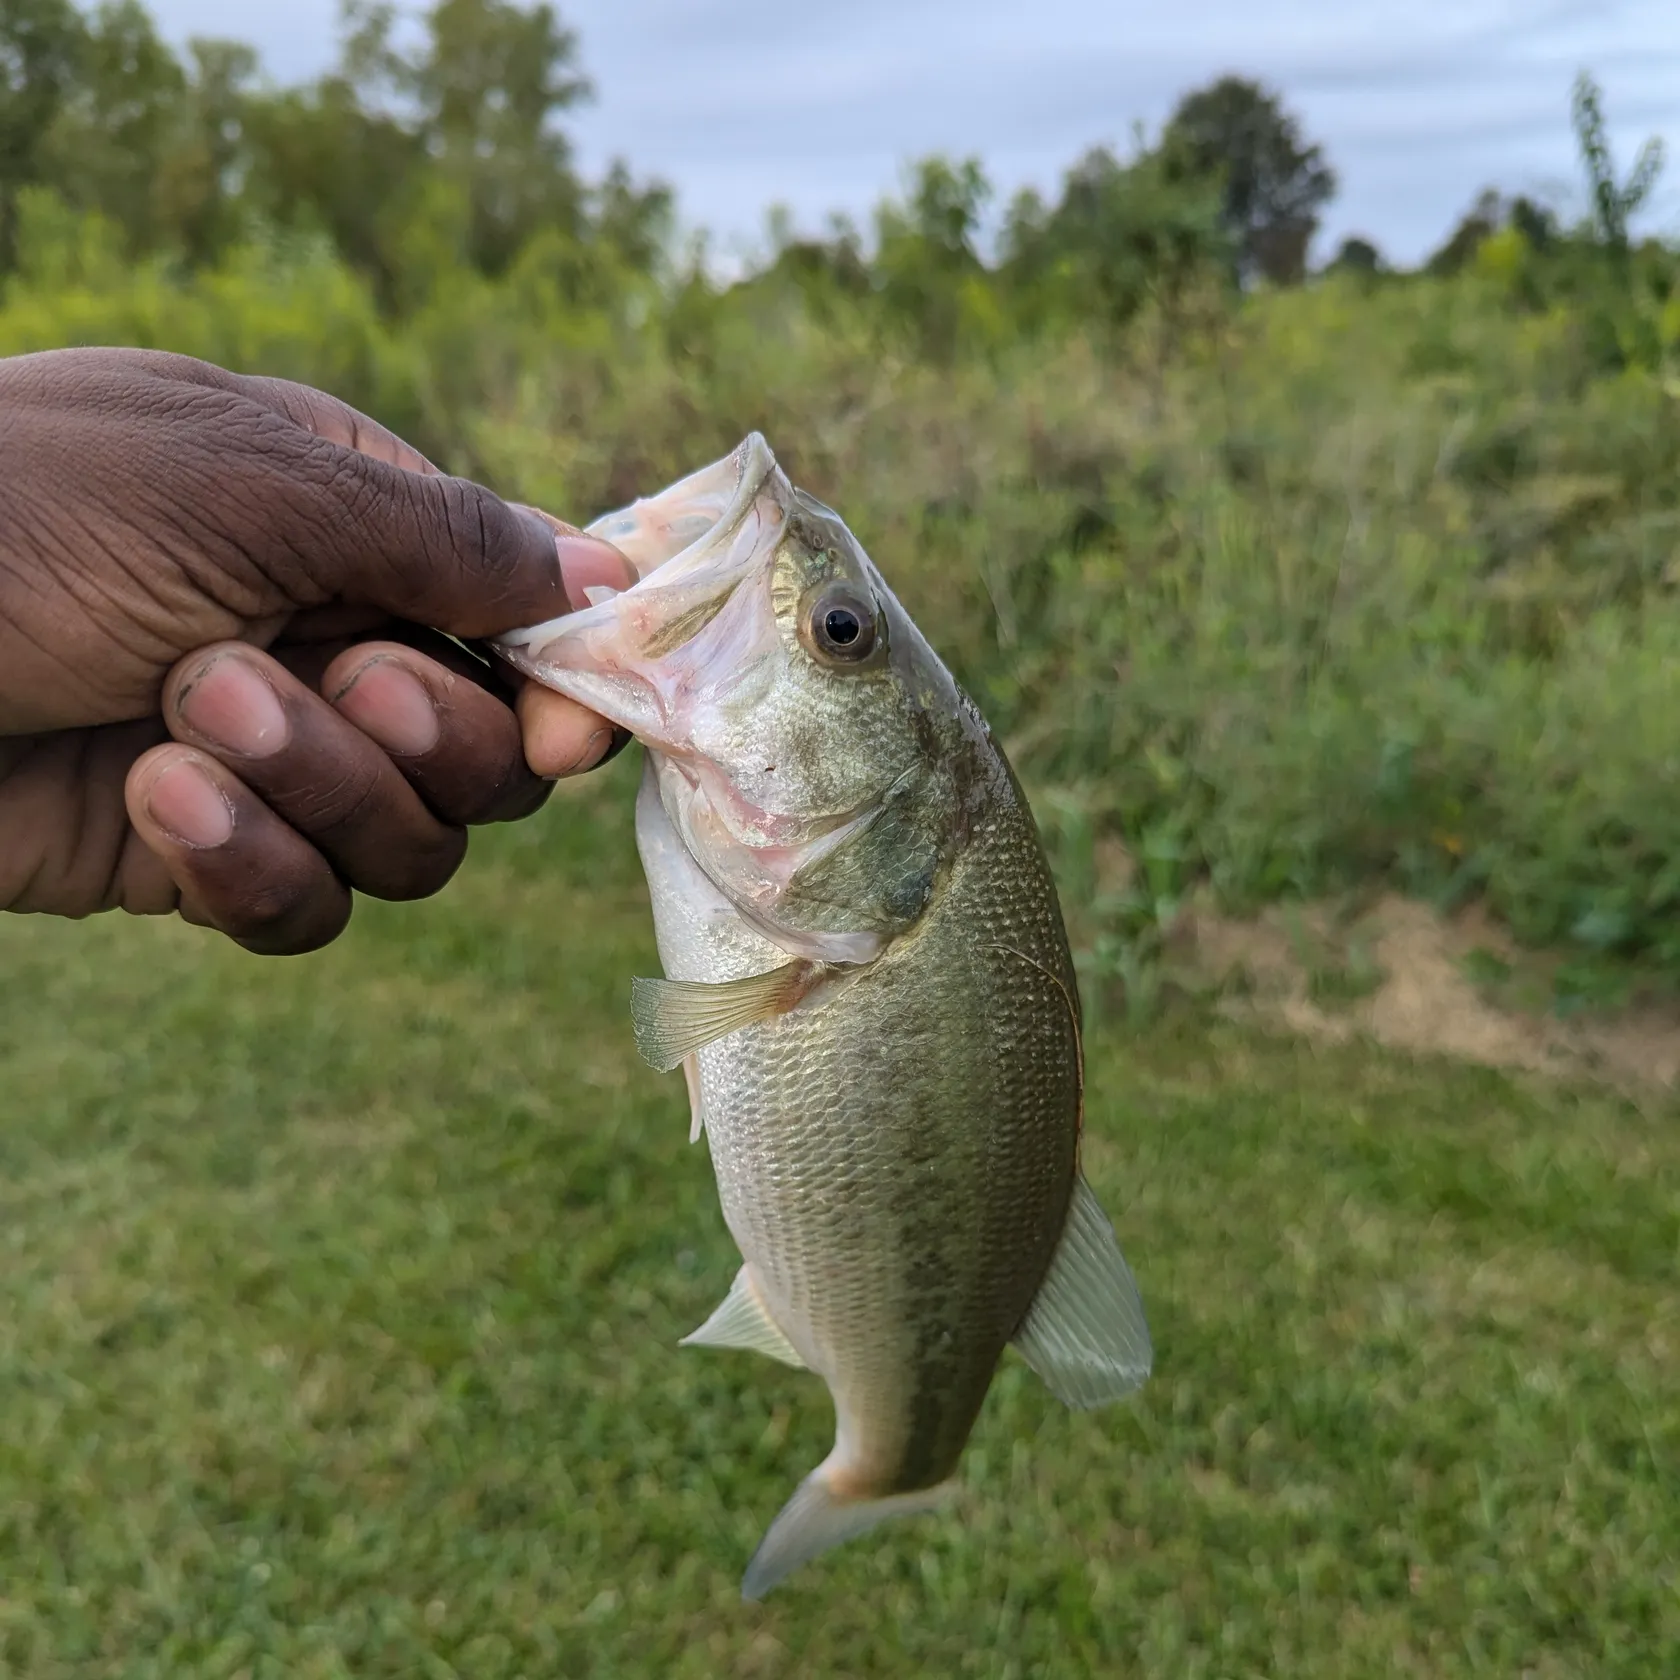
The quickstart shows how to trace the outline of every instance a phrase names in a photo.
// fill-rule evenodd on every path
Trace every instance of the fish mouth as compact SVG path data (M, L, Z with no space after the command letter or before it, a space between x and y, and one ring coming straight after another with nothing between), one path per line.
M683 659L682 650L709 628L703 663L715 670L733 671L776 645L772 616L743 594L762 586L763 563L800 500L761 434L753 431L733 452L657 493L594 520L586 531L618 546L637 576L627 589L592 588L586 608L501 636L492 645L509 664L544 686L569 695L629 731L658 755L708 807L730 841L767 854L825 844L857 825L862 814L854 810L814 817L769 811L746 798L723 771L694 749L686 716L710 685L697 660Z
M585 608L498 637L489 645L509 665L541 685L572 697L658 751L680 755L687 745L684 715L708 681L694 662L674 657L710 627L707 656L714 669L735 669L768 647L772 628L739 597L779 538L797 498L761 433L753 432L728 455L648 498L597 518L585 530L618 546L637 576L627 589L590 588Z
M657 493L592 521L586 531L617 546L636 575L626 590L592 589L580 610L500 636L491 645L501 658L532 681L575 700L635 736L649 751L665 811L698 864L725 896L773 942L831 961L866 962L880 948L880 936L872 932L807 934L778 927L774 908L801 869L833 853L874 823L883 809L878 796L841 811L780 811L761 806L762 789L742 790L717 751L706 726L743 682L750 684L787 653L771 592L776 553L792 520L804 514L839 518L793 487L761 434L753 431L733 452Z
M544 681L544 655L559 645L604 629L621 630L630 611L646 627L679 623L708 602L708 590L719 596L739 583L757 553L779 530L793 504L793 493L764 437L754 431L730 454L657 493L595 519L584 531L613 544L633 567L637 581L624 591L597 586L587 590L587 607L498 637L491 644L504 658L537 681ZM668 652L681 643L668 642L657 651Z

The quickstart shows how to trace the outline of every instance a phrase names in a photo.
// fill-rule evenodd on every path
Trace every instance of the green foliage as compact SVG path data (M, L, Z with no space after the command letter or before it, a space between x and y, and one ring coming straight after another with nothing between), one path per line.
M1124 842L1138 866L1123 885L1074 895L1078 939L1097 997L1113 977L1135 1008L1184 897L1209 886L1237 905L1383 878L1449 902L1480 894L1525 936L1679 972L1680 819L1668 736L1680 642L1680 258L1660 242L1613 246L1656 164L1616 184L1594 95L1576 102L1587 180L1615 184L1615 220L1566 231L1535 205L1486 194L1428 275L1379 274L1375 250L1354 243L1311 285L1239 294L1229 271L1260 259L1259 230L1302 224L1328 190L1328 171L1269 94L1230 80L1185 100L1159 143L1077 159L1053 199L1017 198L994 260L983 247L989 184L977 160L923 159L865 239L843 220L814 240L773 216L769 260L733 285L673 251L671 195L617 167L594 185L576 179L555 117L583 93L574 40L549 7L444 0L400 53L384 7L352 7L340 67L307 89L264 88L243 48L202 42L178 64L127 0L80 21L37 0L7 25L41 136L8 152L12 268L0 313L0 353L78 342L151 343L326 386L408 434L436 459L575 518L624 502L763 428L797 476L846 512L1044 791L1065 867Z
M1140 146L1137 157L1125 166L1106 148L1092 149L1065 174L1060 202L1046 207L1030 189L1013 202L1006 225L1000 277L1024 325L1123 329L1153 300L1174 315L1192 293L1226 269L1234 249L1226 229L1221 189L1203 180L1176 178L1163 154Z
M913 172L905 202L882 204L877 217L877 248L872 278L888 320L907 329L914 352L930 360L948 362L960 345L984 341L992 324L992 297L975 244L981 213L992 191L977 160L967 159L957 164L936 156L921 162Z
M46 136L78 71L83 35L81 19L68 0L10 0L0 15L0 273L11 263L15 244L17 193L36 179Z
M1617 181L1608 142L1600 92L1592 78L1583 71L1576 80L1572 98L1572 113L1577 143L1587 176L1598 240L1620 255L1627 249L1629 219L1647 199L1662 169L1663 149L1660 139L1649 139L1640 152L1625 184Z
M1170 173L1178 179L1216 183L1223 196L1223 222L1239 251L1239 271L1245 280L1259 277L1282 284L1299 280L1305 272L1307 252L1321 209L1335 191L1336 179L1319 146L1306 144L1295 118L1284 109L1278 96L1249 79L1227 76L1186 96L1176 108L1163 134L1162 151Z

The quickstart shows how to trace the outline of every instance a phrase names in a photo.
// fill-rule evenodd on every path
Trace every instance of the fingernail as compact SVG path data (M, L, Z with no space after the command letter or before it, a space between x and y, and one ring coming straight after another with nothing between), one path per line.
M420 680L392 658L376 658L365 664L333 698L333 704L353 724L392 755L415 758L432 750L439 740L440 725L435 704Z
M183 692L176 708L191 728L202 737L244 757L269 756L285 745L289 732L285 712L271 686L249 665L235 654L217 657Z
M632 738L629 731L617 727L599 729L590 734L574 762L548 779L552 781L587 773L599 769L621 753Z
M515 507L526 517L541 525L554 541L561 575L570 610L579 611L589 605L585 591L599 585L622 591L637 581L636 570L622 552L603 539L579 530L530 505L515 503Z
M618 592L636 582L636 574L627 559L618 549L598 538L577 534L556 534L556 544L562 576L571 610L577 611L589 606L586 590L603 585Z
M146 809L155 823L179 843L199 850L223 845L233 833L233 811L221 791L199 767L189 761L178 761L165 767L153 780L146 795Z

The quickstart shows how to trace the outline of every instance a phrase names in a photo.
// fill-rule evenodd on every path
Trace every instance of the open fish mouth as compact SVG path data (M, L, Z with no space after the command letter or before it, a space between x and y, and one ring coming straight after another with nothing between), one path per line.
M540 682L543 653L553 644L608 626L619 629L635 597L634 618L651 629L656 620L669 627L709 601L709 590L720 594L744 576L756 555L779 534L794 496L763 435L753 432L727 456L651 496L597 518L584 530L616 546L635 571L638 581L623 592L599 585L586 591L589 604L581 610L503 635L492 645L513 664Z
M731 843L752 849L773 878L791 872L798 858L836 846L871 818L865 807L818 814L774 811L748 797L693 743L690 717L751 662L778 647L775 622L764 599L766 563L796 508L826 509L792 487L762 435L753 431L733 452L654 495L599 517L585 529L618 547L637 575L628 589L590 588L586 608L501 636L491 646L519 672L590 707L632 734L676 770Z
M591 588L587 607L504 635L490 645L520 673L591 708L656 750L679 758L691 747L687 717L703 694L771 646L774 624L737 595L751 582L784 529L796 495L762 436L755 431L731 454L660 492L596 519L586 530L618 546L638 576L628 589ZM708 628L703 667L689 646Z

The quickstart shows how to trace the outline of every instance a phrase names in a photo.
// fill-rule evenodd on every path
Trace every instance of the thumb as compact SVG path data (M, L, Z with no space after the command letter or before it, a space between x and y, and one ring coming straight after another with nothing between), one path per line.
M584 589L603 582L622 587L635 576L623 556L609 544L532 510L508 503L483 486L465 478L412 470L331 444L318 445L331 453L331 480L343 521L337 537L304 563L317 573L314 581L329 594L461 637L482 638L544 621L586 604Z
M285 566L309 594L368 606L460 637L483 638L544 621L586 604L583 589L595 583L623 587L635 574L616 548L547 516L509 503L474 481L441 473L416 450L375 421L326 393L291 381L235 374L181 359L154 358L150 372L228 389L265 414L267 437L252 440L269 470L260 513L269 539L259 547L284 551Z

